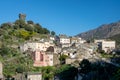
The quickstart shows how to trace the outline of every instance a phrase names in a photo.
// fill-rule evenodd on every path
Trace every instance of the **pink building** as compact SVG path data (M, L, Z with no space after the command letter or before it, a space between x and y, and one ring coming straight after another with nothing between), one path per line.
M36 50L35 52L33 52L33 59L34 59L34 63L33 66L36 66L36 67L42 67L42 66L53 66L53 65L59 64L59 59L58 59L58 55L54 54L50 52L44 52L44 51L40 51L38 50L38 51ZM54 59L56 59L54 60ZM54 62L55 61L55 62Z

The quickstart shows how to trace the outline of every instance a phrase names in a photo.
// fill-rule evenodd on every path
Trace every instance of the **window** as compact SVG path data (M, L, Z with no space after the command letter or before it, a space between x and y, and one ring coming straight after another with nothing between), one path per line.
M49 59L52 61L54 59Z
M34 52L33 54L33 60L35 60L35 56L36 56Z
M43 61L43 54L40 54L40 61Z

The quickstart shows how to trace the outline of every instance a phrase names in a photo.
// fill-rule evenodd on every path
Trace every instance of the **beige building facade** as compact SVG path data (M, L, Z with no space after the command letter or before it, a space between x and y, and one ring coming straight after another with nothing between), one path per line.
M59 56L56 54L51 53L53 52L45 52L37 50L38 51L33 52L33 58L34 62L33 66L37 67L50 66L56 65L59 64Z
M116 48L116 42L115 41L107 40L95 40L95 43L97 43L101 49L105 51L106 52L110 52Z
M42 74L40 73L28 73L27 76L27 80L42 80Z
M62 44L70 44L70 38L65 35L59 35L61 45Z
M34 50L46 51L48 47L53 46L55 45L48 42L28 42L20 46L20 50L23 52L28 51L26 50L36 51Z
M116 45L115 41L103 41L102 44L102 50L104 50L106 52L110 52L115 49L115 43Z

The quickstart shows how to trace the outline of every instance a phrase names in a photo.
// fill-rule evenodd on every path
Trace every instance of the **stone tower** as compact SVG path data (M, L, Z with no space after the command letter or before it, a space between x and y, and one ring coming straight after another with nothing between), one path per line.
M26 14L21 14L20 12L19 16L19 20L21 20L25 21L26 17Z

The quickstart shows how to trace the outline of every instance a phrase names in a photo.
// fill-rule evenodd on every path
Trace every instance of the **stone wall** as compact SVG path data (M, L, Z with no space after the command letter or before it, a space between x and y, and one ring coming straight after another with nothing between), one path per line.
M53 65L55 65L60 64L59 55L58 54L54 54L53 61Z

